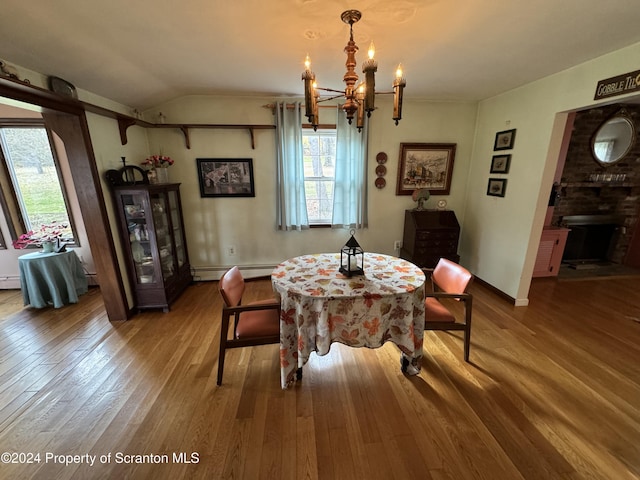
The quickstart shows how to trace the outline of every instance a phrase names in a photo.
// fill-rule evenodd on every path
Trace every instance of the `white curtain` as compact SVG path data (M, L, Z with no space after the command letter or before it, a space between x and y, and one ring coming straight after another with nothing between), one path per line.
M277 159L277 228L281 230L300 230L309 227L304 186L304 174L301 107L299 103L295 103L293 108L287 108L286 103L278 103L276 107L276 137Z
M368 226L367 211L367 154L368 122L365 122L365 126L360 133L354 125L349 124L344 113L338 109L336 140L337 147L336 156L334 196L332 226L334 228L364 228Z

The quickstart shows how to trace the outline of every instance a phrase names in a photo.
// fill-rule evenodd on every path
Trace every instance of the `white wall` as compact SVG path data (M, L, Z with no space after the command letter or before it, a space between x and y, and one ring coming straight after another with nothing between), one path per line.
M247 276L268 274L277 263L296 255L339 250L349 237L347 230L317 229L289 232L278 231L275 226L275 130L255 130L256 149L252 150L248 130L191 129L191 149L186 149L183 134L177 129L150 129L148 134L152 153L168 155L177 161L170 169L171 181L180 182L190 260L201 279L217 278L230 265L237 264L244 267ZM402 239L404 210L416 207L410 196L395 196L399 150L401 142L457 143L451 192L448 197L432 197L427 205L433 208L438 198L447 198L451 209L457 212L461 222L476 114L476 104L466 104L405 101L402 121L397 127L392 120L392 103L384 99L379 101L378 110L372 115L369 145L369 228L356 232L356 238L366 251L394 254L393 241ZM161 111L168 123L255 124L274 125L272 111L262 106L275 102L275 98L208 96L188 96L171 101L145 113L146 118L155 119ZM256 198L200 198L195 158L253 158ZM386 188L378 189L373 185L375 180L376 156L381 150L388 154ZM332 122L330 111L322 109L320 122ZM227 254L228 246L234 246L237 253L234 257Z
M461 259L477 276L516 299L516 305L526 305L533 267L542 229L547 202L551 189L560 146L559 138L564 127L564 115L557 114L592 105L597 81L639 69L637 61L640 56L640 43L601 57L479 103L476 134L470 169L461 246ZM494 140L496 132L512 128L517 129L514 149L505 153L513 153L511 164L505 198L488 197L486 191ZM630 94L609 100L617 102L629 100Z
M87 121L89 128L92 146L95 156L97 169L101 177L101 183L106 207L109 218L111 230L115 239L115 244L119 265L123 275L129 306L132 307L134 303L133 296L126 274L126 263L119 238L118 218L114 210L114 203L109 186L105 179L105 171L112 169L119 170L123 165L121 157L125 157L126 164L138 164L140 158L146 158L148 150L147 134L145 129L135 126L130 127L127 131L128 141L126 145L121 145L118 124L114 119L87 112Z

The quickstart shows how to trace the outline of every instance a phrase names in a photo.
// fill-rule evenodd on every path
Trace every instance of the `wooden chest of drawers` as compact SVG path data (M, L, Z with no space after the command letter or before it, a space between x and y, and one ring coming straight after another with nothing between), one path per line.
M421 211L407 210L405 214L403 244L400 254L401 258L405 259L421 267L433 268L442 257L458 263L460 258L457 253L460 228L454 212L449 210L425 210Z

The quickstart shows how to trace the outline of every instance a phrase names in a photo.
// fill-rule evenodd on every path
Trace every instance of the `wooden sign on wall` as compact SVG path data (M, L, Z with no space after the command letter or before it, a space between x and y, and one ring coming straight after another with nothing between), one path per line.
M597 100L609 97L616 96L640 90L640 70L620 75L599 81L597 85L594 100Z

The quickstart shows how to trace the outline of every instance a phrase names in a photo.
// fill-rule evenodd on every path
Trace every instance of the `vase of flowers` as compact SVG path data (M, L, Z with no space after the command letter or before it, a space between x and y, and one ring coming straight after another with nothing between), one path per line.
M65 247L61 242L63 235L68 232L69 225L53 221L49 224L45 224L36 229L23 234L16 240L13 243L14 248L21 249L32 247L42 247L44 253L47 253L63 251Z
M151 183L169 183L168 171L168 167L174 164L174 160L167 156L161 155L153 155L144 160L141 164L148 172L148 178Z

